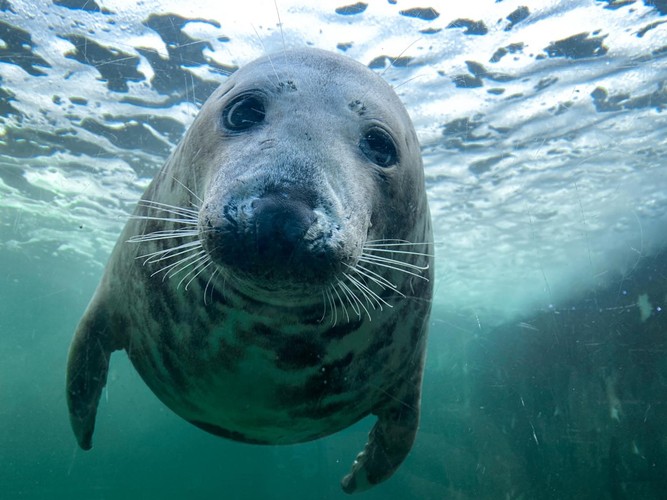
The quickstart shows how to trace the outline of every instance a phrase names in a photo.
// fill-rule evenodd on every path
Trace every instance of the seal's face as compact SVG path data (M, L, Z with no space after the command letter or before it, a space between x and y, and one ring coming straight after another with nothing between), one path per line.
M407 214L404 200L414 199L413 190L423 185L417 142L407 116L394 116L387 111L403 106L386 106L387 84L379 78L363 88L357 82L361 76L368 80L368 70L357 63L341 66L340 59L284 59L274 56L256 61L240 70L210 98L194 129L204 132L193 149L193 168L197 171L197 160L217 162L218 170L203 176L203 203L200 210L198 227L203 247L224 277L242 288L249 288L256 294L279 289L283 298L287 289L304 296L328 284L358 260L367 241L386 237L401 238L394 228L386 227L393 218L386 211ZM411 227L402 219L396 227Z

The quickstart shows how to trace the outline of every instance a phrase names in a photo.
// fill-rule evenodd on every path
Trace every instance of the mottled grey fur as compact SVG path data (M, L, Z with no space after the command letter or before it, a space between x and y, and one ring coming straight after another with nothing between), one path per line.
M378 417L367 444L342 483L346 492L361 491L389 477L406 457L412 445L418 424L423 363L432 289L432 236L419 144L407 112L389 86L369 69L347 58L309 48L264 57L237 71L209 97L187 134L150 185L114 249L99 286L78 327L69 352L67 395L72 426L81 448L91 449L96 411L112 351L124 349L146 383L165 404L183 418L211 433L249 443L280 444L303 442L334 433L373 413ZM216 244L220 225L232 221L239 233L251 231L258 201L274 191L307 198L303 203L313 221L304 237L304 255L329 252L330 270L317 269L316 261L286 259L261 269L231 269L223 263L225 249ZM360 274L353 275L382 299L375 304L355 290L368 313L336 283L349 275L373 240L392 242L381 255L423 267L411 274L368 262L364 267L396 287L384 286ZM230 100L246 91L261 92L267 109L262 124L245 133L227 133L221 125L221 113ZM188 270L167 280L157 269L178 259L166 253L164 261L145 263L139 256L167 250L190 240L209 267L187 284L180 279ZM364 132L375 123L392 135L398 152L398 163L386 169L370 162L359 149ZM183 222L163 219L188 217L171 215L153 202L197 211L190 227L197 233L186 238L127 241L135 237L183 228ZM420 245L400 247L395 242L412 242ZM387 253L393 249L417 253Z

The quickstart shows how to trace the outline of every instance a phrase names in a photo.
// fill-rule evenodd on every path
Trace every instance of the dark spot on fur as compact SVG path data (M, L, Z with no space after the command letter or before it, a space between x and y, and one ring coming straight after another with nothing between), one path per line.
M326 404L313 406L314 405L302 405L289 412L289 415L294 418L307 418L315 420L330 418L335 415L343 413L347 414L351 411L353 411L358 401L354 400L346 400L344 401L338 401ZM358 418L362 418L366 413Z
M354 358L353 353L348 353L345 357L334 362L323 365L320 370L306 381L303 388L304 394L308 400L318 400L324 397L337 394L341 394L348 391L352 383L348 376L348 368Z
M275 332L265 325L259 323L254 325L253 325L251 329L236 329L235 332L237 338L242 345L253 345L265 349L269 349L271 345L271 338L275 336Z
M357 330L361 327L363 320L361 318L345 323L337 324L323 333L323 338L330 340L341 339Z
M298 337L294 338L286 338L276 350L276 363L278 368L285 370L301 369L308 367L316 366L323 357L325 350L321 344L310 338L305 338Z
M270 442L249 438L241 433L234 431L230 431L216 425L193 420L189 420L190 423L205 431L218 436L237 441L252 444L272 444Z
M171 343L161 341L159 345L160 357L164 366L168 373L171 381L171 385L176 387L180 391L185 392L188 386L188 382L180 368L180 360L178 356L178 350L170 348ZM161 339L170 337L170 335L160 334Z
M203 325L201 321L198 321L194 327L190 329L190 333L188 341L189 350L195 352L200 352L208 350L208 329L207 325Z
M365 352L366 355L370 355L371 357L379 355L381 351L386 348L391 347L394 342L394 337L397 327L401 323L402 317L395 316L391 318L393 319L384 325L382 331L375 336L369 348Z
M245 349L240 346L232 344L225 339L221 339L219 343L219 350L218 348L216 359L224 369L231 372L236 371L239 361L245 356Z
M288 81L280 82L278 84L278 89L279 91L290 92L295 92L297 89L296 84L291 80L286 80Z
M212 286L207 290L210 302L218 306L218 307L223 306L229 304L225 294L221 293L217 286Z
M309 307L305 307L300 315L302 318L301 322L303 325L314 326L319 330L322 324L329 321L329 310L327 305L327 317L323 319L323 306L320 304Z
M346 392L355 400L357 395L355 391L349 391L357 379L352 380L353 376L349 366L355 358L351 352L344 357L331 363L324 364L302 384L296 385L284 386L278 397L280 404L289 411L300 406L314 407L318 402L330 396L341 394Z

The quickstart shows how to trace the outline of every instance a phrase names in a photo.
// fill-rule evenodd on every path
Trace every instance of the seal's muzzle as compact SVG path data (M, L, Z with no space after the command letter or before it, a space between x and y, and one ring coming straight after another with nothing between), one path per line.
M221 216L210 218L202 238L205 247L215 262L237 275L250 275L254 279L300 283L321 284L332 278L343 266L344 256L332 238L333 230L316 211L317 196L313 193L294 187L267 190L261 197L245 200L240 203L231 201L224 205Z

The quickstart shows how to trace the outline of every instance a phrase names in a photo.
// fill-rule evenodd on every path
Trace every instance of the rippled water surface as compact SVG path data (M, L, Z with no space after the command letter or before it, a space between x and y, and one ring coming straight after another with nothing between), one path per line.
M101 405L94 452L78 452L68 426L64 398L64 365L70 336L99 278L113 244L137 200L213 89L237 68L259 56L293 47L312 46L342 53L372 67L394 86L414 121L422 147L436 242L436 291L420 437L409 459L392 480L366 495L375 498L660 498L667 470L666 388L667 218L667 5L663 0L414 2L372 0L365 3L273 1L0 0L0 495L4 498L185 498L341 498L337 483L365 438L370 421L317 443L283 448L250 447L213 438L181 422L154 398L121 354L113 357L109 384Z

